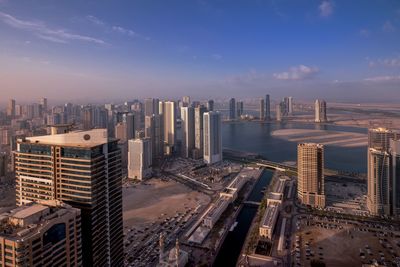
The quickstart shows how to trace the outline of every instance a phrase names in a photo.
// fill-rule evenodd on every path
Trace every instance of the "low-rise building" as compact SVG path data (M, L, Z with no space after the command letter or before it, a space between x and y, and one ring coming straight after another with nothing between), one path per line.
M230 198L224 197L219 197L217 201L214 203L212 205L205 216L204 215L203 224L207 227L212 228L219 219L222 214L226 209L231 202Z
M47 201L42 204L34 203L26 204L0 215L0 266L60 266L64 264L67 266L82 266L81 235L81 221L80 210L63 203L56 201Z
M279 205L275 205L271 204L272 205L268 205L264 213L259 229L259 234L260 236L271 240L272 238L273 232L277 221L279 210Z

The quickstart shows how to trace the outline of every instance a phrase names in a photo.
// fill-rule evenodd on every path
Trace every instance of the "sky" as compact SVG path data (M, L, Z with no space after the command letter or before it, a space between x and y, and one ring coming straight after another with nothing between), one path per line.
M217 98L224 99L231 97L246 99L270 94L273 99L289 96L304 100L324 98L330 101L359 102L400 102L400 0L222 0L127 0L123 1L85 0L54 1L42 0L0 0L0 103L5 103L9 97L22 102L46 97L53 101L102 102L110 102L149 97L172 99L187 95L197 99Z

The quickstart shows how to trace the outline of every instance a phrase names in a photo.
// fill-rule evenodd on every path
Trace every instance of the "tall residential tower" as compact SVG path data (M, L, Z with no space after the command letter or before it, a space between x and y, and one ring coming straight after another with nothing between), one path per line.
M312 143L302 143L298 145L298 158L297 162L298 172L298 198L302 204L309 205L313 207L318 207L322 208L325 207L324 175L324 149L323 145Z
M20 206L33 201L58 200L81 210L82 224L82 243L84 247L83 260L83 266L121 266L123 262L123 234L121 152L118 146L117 140L108 138L106 129L95 129L88 131L80 131L63 134L33 137L18 140L15 156L16 190L16 203Z

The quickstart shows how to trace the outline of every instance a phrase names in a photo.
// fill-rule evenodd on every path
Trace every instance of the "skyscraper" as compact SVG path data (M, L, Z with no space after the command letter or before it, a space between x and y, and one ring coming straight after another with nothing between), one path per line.
M164 151L167 155L171 154L176 144L176 119L177 121L176 107L175 102L171 101L167 101L163 102L160 102L160 114L162 114L163 118L163 128L164 132L163 135L165 147Z
M289 99L288 97L284 97L282 100L282 110L283 116L288 116L289 114Z
M276 121L281 121L282 119L282 107L281 103L279 104L277 104L276 107Z
M222 161L222 144L221 121L221 116L219 112L206 112L203 117L204 137L204 161L209 164L212 164L217 162Z
M265 97L265 116L266 120L270 120L271 119L270 110L270 97L268 93Z
M400 217L400 140L391 140L390 144L391 162L391 179L393 182L392 186L391 186L393 190L393 203L392 214L398 218Z
M82 117L83 129L85 130L89 130L93 128L93 111L91 106L88 106L83 108L83 119Z
M123 237L121 153L116 140L108 138L106 129L95 129L88 131L81 131L55 135L32 137L18 140L15 156L16 190L16 203L20 206L32 201L53 200L59 200L81 210L82 224L82 243L84 247L83 260L83 266L121 266L123 262Z
M392 142L393 147L391 147L391 140L397 140L397 134L389 129L383 128L377 128L375 129L370 129L368 136L368 183L367 206L372 215L391 215L393 212L393 197L398 193L395 192L396 186L396 171L391 167L395 165L396 161L391 154L393 149L394 154L397 154L397 142Z
M263 98L261 98L260 101L260 116L259 114L260 120L264 121L265 119L265 102Z
M238 101L237 104L237 117L240 118L243 114L244 110L244 106L243 101Z
M82 266L81 222L81 214L80 210L63 203L56 201L48 201L39 204L33 202L19 207L0 215L0 249L0 266Z
M298 166L298 198L302 204L321 208L325 207L324 177L324 149L323 145L312 143L302 143L298 145L298 158L297 162Z
M203 156L203 146L204 142L203 131L203 123L204 113L208 110L203 106L201 105L195 108L195 146L196 152L194 156L194 158L199 158Z
M207 110L210 111L214 111L214 100L210 99L212 100L208 100L207 105Z
M182 101L182 107L189 107L191 103L190 98L190 96L183 96Z
M151 98L146 98L144 102L144 108L145 110L144 115L147 116L151 116L154 114L159 114L159 99Z
M9 99L8 105L7 108L7 116L9 116L13 118L15 117L16 112L15 108L16 102L14 99Z
M126 136L128 140L135 138L136 133L138 130L139 132L141 127L140 114L137 112L134 113L132 112L124 114L123 115L123 121L126 125L126 132L127 130Z
M190 157L195 147L195 125L194 108L190 107L181 107L181 125L182 133L181 156L184 157Z
M145 119L145 137L151 138L153 162L158 159L160 159L163 155L163 134L162 119L162 115L156 114L151 115L153 116L146 116Z
M318 98L315 102L315 122L319 123L323 122L327 122L326 106L326 102L323 100L318 100Z
M48 110L47 98L41 98L39 104L41 105L42 109L42 111L46 113Z
M288 115L291 116L293 115L293 97L289 96L291 97L288 97Z
M229 120L235 120L236 116L236 103L235 98L231 98L229 102Z
M150 138L142 138L140 139L132 139L128 141L128 178L142 180L142 179L150 177L152 172L152 151L151 142Z

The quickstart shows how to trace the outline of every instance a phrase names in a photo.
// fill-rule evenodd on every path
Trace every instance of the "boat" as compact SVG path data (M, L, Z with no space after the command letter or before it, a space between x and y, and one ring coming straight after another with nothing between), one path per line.
M229 231L232 232L237 225L238 223L236 220L235 222L231 227Z

